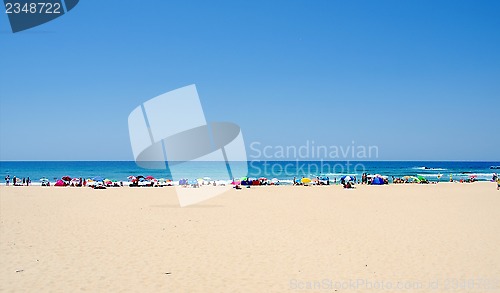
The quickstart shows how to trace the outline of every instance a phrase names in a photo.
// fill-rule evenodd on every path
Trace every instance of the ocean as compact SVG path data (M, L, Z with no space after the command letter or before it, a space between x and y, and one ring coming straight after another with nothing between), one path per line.
M5 176L24 178L30 177L33 182L38 182L40 178L46 178L53 182L64 176L69 176L73 178L91 178L99 176L112 180L127 181L127 176L150 175L156 178L167 178L175 180L183 179L194 179L208 177L214 180L228 180L245 176L254 177L278 178L282 183L291 183L293 178L324 176L328 176L331 180L346 175L356 176L359 180L362 173L379 174L390 177L422 176L431 181L449 181L450 177L454 180L467 179L471 176L475 176L478 181L488 181L492 179L493 174L500 170L490 168L500 166L500 162L473 162L467 161L455 162L447 161L443 162L433 161L312 161L263 161L235 162L231 163L230 176L225 165L219 162L192 162L181 164L165 169L145 169L138 167L134 161L0 161L0 183L5 184Z

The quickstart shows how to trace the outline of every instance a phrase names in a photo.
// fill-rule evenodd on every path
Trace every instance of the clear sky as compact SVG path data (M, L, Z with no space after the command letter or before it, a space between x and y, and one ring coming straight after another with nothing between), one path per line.
M6 14L0 15L0 160L133 160L128 133L127 119L132 110L145 101L165 92L195 83L208 121L231 121L241 126L247 147L253 142L274 146L303 145L308 141L327 146L374 145L379 149L378 160L500 160L499 110L500 90L500 1L146 1L118 1L82 0L71 12L55 20L30 30L12 34Z

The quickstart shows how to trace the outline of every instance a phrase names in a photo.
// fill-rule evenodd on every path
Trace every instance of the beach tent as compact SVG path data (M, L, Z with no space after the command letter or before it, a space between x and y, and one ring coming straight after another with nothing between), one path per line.
M63 180L57 180L57 183L56 181L55 186L65 186L65 182L64 184Z
M240 184L243 185L250 185L250 183L248 179L248 177L241 177L240 180Z
M383 185L384 183L384 182L383 178L379 177L374 177L372 181L372 185Z

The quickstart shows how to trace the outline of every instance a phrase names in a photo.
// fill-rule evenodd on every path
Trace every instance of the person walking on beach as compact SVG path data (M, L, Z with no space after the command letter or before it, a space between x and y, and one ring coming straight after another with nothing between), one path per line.
M15 175L13 177L13 185L16 186L17 182L16 183L17 179Z
M31 183L31 181L30 177L27 177L26 184L28 187Z
M10 175L8 175L5 177L6 185L7 186L9 186L10 180Z

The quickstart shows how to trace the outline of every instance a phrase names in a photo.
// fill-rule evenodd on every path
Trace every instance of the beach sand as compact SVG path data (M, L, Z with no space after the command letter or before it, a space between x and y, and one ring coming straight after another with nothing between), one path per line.
M76 292L294 292L467 292L500 292L500 191L496 191L496 184L483 182L474 184L444 183L424 185L358 186L357 190L344 190L339 186L315 186L311 187L273 186L230 191L195 206L179 208L174 188L110 188L106 190L94 190L87 188L0 187L0 292Z

